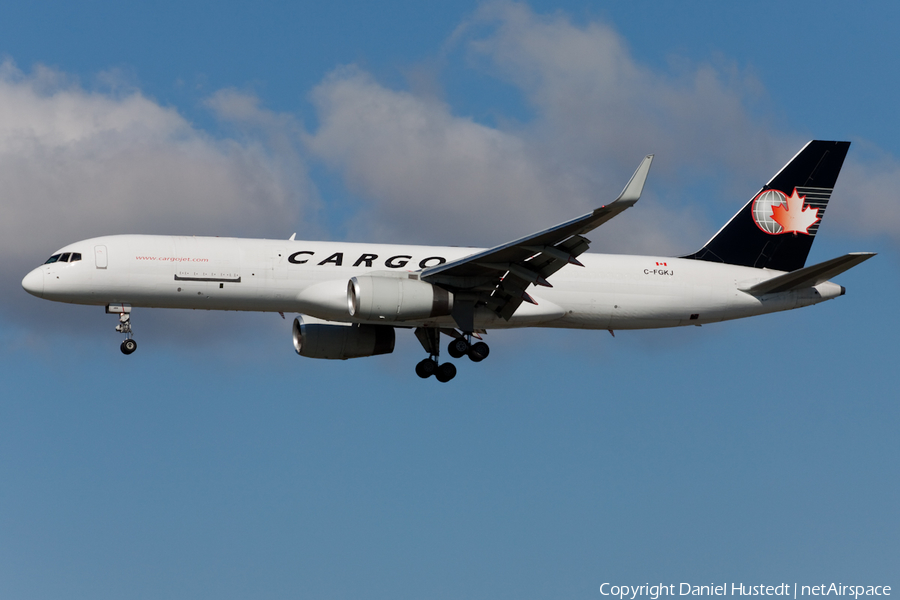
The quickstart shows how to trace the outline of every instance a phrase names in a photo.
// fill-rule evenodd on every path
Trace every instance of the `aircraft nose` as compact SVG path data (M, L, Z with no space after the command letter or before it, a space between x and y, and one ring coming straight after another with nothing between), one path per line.
M42 297L44 290L44 274L42 268L36 268L26 275L22 281L22 287L29 293L38 297Z

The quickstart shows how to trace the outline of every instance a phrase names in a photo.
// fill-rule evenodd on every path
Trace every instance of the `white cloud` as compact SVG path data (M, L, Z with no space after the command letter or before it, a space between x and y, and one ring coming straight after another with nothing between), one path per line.
M840 176L835 193L839 201L830 203L826 217L829 230L852 235L886 236L896 243L900 241L900 209L897 198L897 191L900 187L900 162L894 157L865 143L851 146L850 153ZM871 250L875 247L868 247L861 250Z
M519 87L539 114L534 126L541 141L552 143L555 158L580 166L600 159L616 163L649 151L676 158L672 168L695 167L705 169L722 165L739 171L771 154L776 137L752 117L747 107L763 96L759 82L732 64L720 66L683 64L672 72L658 72L636 61L623 38L609 26L597 20L580 26L563 14L537 15L525 4L498 2L485 5L456 34L474 59L486 62L484 68Z
M576 25L564 16L541 17L522 4L499 3L486 5L457 30L449 46L463 46L479 67L515 85L534 109L534 119L515 126L491 127L454 114L451 107L435 98L387 88L356 67L339 68L314 89L312 98L319 115L319 128L306 139L309 150L342 173L352 191L371 202L357 220L352 236L485 245L499 243L578 215L614 198L645 153L658 154L644 201L635 209L594 235L596 248L611 251L675 252L695 250L718 225L698 221L696 211L664 206L659 192L694 176L700 178L724 171L746 177L752 183L734 186L743 193L725 204L736 209L780 166L778 156L789 157L803 140L784 141L752 118L746 105L760 94L758 82L732 68L728 73L703 64L676 75L657 73L634 60L622 39L604 23Z
M358 217L351 233L354 238L457 244L497 244L574 217L616 197L642 156L637 153L626 167L606 167L611 176L600 194L594 188L595 176L581 177L560 167L537 135L492 128L452 114L450 107L431 98L422 98L407 92L388 89L354 66L337 70L315 89L312 97L319 114L320 128L306 139L311 152L342 172L351 190L372 202ZM651 192L645 204L655 206L655 215L643 210L642 219L616 221L632 225L605 230L597 239L614 238L633 250L641 246L663 251L673 244L655 225L685 220L653 203ZM584 159L572 169L587 165ZM683 227L694 229L686 220Z
M385 88L359 69L348 67L336 71L314 90L312 98L319 114L320 128L306 140L310 150L329 164L341 170L351 190L374 201L372 207L360 217L354 235L389 239L403 231L404 238L422 242L438 238L447 243L470 243L488 227L513 232L535 217L554 220L551 200L561 188L542 173L542 163L534 158L522 138L452 115L448 106L435 100Z
M593 234L595 251L676 253L696 250L808 140L804 136L770 126L765 89L752 74L732 63L691 64L675 58L664 72L636 61L620 34L599 20L579 25L563 14L539 15L521 3L497 2L486 4L456 30L447 45L449 55L461 47L473 67L507 82L520 92L534 113L524 124L501 119L500 126L489 126L455 113L435 92L420 94L386 87L355 66L344 67L329 75L312 93L320 127L305 138L309 150L341 173L350 189L367 202L351 229L351 238L484 245L495 244L571 218L615 197L642 155L657 154L644 199L638 206ZM886 233L900 240L900 213L887 203L900 180L900 164L894 157L866 160L854 145L839 185L858 192L843 198L829 212L829 230Z
M706 191L720 207L735 208L748 198L809 139L793 131L776 130L768 120L773 113L762 85L752 74L732 63L690 65L674 58L671 69L661 73L635 60L621 36L607 24L596 21L577 26L565 14L537 15L525 4L501 1L485 4L454 35L476 64L519 88L537 113L525 134L529 141L546 149L549 161L596 187L611 177L609 166L622 164L647 150L658 155L651 181L678 191L693 180L714 182ZM900 161L857 139L850 152L838 184L839 195L828 211L829 230L854 234L880 234L900 242L900 213L893 199L900 182ZM644 234L660 231L669 236L675 218L691 232L690 222L698 223L703 217L672 209L650 216ZM686 234L666 245L679 246L687 239ZM706 198L693 198L694 208ZM713 232L721 223L711 223Z
M234 108L240 98L234 93L214 97L210 104L220 117L245 127L242 139L217 139L195 128L174 109L162 106L133 89L123 93L86 91L58 72L39 66L26 75L8 61L0 65L0 174L3 217L0 221L0 244L6 259L0 269L0 282L6 291L1 309L23 315L34 309L34 301L18 286L22 276L57 248L78 239L116 233L156 233L287 237L296 223L314 207L315 193L305 174L305 165L283 135L275 136L261 123L286 119L255 106L241 114Z

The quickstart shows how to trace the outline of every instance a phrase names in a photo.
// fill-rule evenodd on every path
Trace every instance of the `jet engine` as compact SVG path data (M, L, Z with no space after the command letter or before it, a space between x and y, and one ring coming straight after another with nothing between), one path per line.
M348 302L350 315L358 319L371 320L398 321L428 318L452 314L453 296L447 290L417 279L402 278L395 276L366 275L351 278L348 284Z
M296 351L299 355L312 358L333 359L347 359L393 353L396 335L392 326L351 324L325 321L305 316L295 318L293 325L293 343Z

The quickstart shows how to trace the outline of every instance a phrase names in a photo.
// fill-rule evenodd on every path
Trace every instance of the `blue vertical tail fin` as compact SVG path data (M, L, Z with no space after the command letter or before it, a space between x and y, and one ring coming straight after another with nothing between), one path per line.
M784 271L792 271L803 268L851 142L813 140L795 156L721 229L698 251L685 258Z

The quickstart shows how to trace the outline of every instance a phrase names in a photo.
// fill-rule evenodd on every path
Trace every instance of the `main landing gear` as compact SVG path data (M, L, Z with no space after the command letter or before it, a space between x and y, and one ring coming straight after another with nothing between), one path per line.
M467 355L473 362L479 362L485 359L489 354L489 347L485 342L481 341L471 344L471 334L467 334L466 336L453 339L448 346L448 352L452 358L460 358Z
M121 343L120 348L121 352L126 355L132 354L137 348L137 343L132 336L132 329L130 319L131 306L126 304L108 305L105 311L110 314L119 314L119 322L115 328L117 332L126 334L126 339Z
M417 364L415 370L417 375L424 379L434 375L437 380L441 382L448 382L456 376L457 370L453 364L448 362L438 365L438 355L433 355L428 358L424 359Z
M441 364L439 363L440 343L440 329L433 327L429 328L417 328L414 332L429 356L418 363L415 369L417 375L424 379L434 375L437 380L443 383L448 382L456 376L457 372L456 366L449 362ZM485 359L489 353L489 348L487 344L481 341L472 344L472 333L461 335L455 330L442 330L455 338L448 345L448 352L452 358L460 358L467 355L473 362L479 362Z

